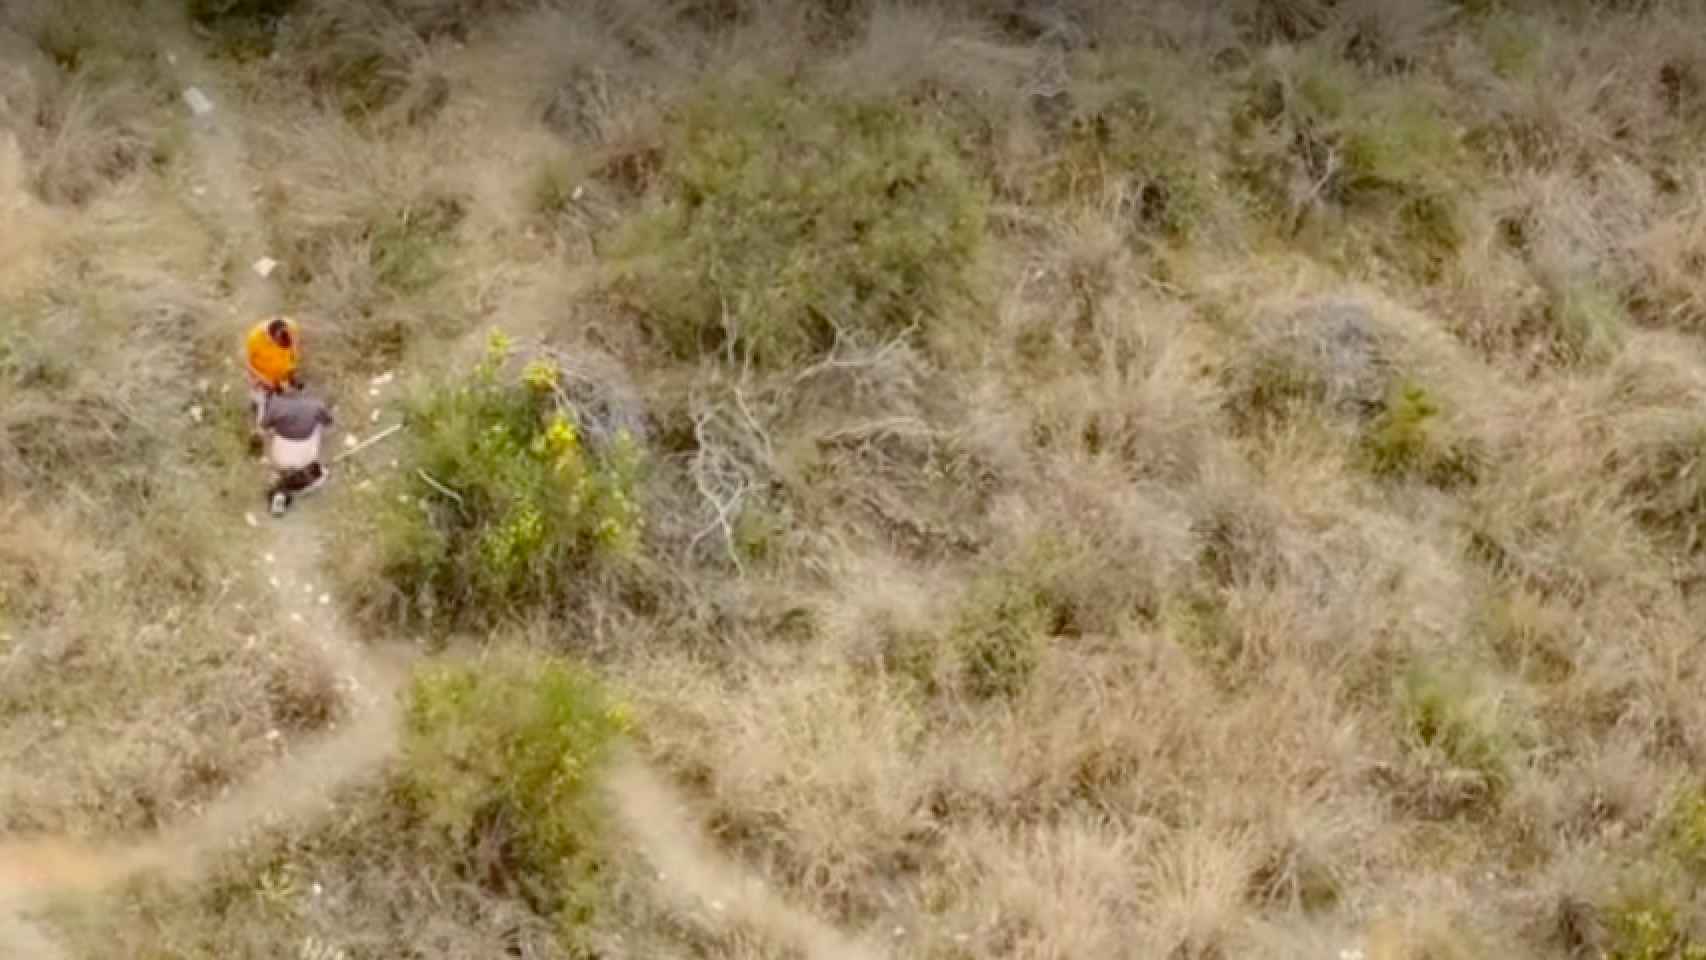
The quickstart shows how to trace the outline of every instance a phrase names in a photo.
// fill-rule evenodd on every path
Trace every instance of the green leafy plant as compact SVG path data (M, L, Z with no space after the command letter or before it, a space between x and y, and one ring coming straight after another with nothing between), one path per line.
M388 490L375 521L384 582L408 599L413 612L459 624L487 622L517 608L549 608L563 601L574 576L598 562L634 555L644 523L634 494L644 462L637 442L623 432L598 451L585 446L573 409L558 397L556 367L546 358L534 359L516 376L512 344L497 333L486 358L467 382L432 388L410 407L409 470L401 471Z
M673 134L660 164L660 202L620 230L611 250L629 264L612 289L671 351L684 357L720 351L771 368L784 366L827 350L839 330L887 337L934 319L969 293L967 273L981 245L984 222L984 190L963 168L947 138L902 104L847 101L786 84L750 81L720 85L683 106L673 118Z
M559 658L507 652L477 662L429 665L417 674L408 695L402 780L406 797L427 828L458 849L497 848L500 862L487 866L521 889L537 911L557 918L568 932L585 923L597 906L602 814L593 787L615 741L629 729L626 707L610 698L592 677Z
M1037 591L1007 577L992 577L979 582L962 606L950 638L950 649L957 660L963 690L975 699L1010 698L1022 692L1039 664L1049 623L1047 600Z
M1441 408L1425 388L1414 382L1395 385L1391 396L1363 439L1362 454L1370 471L1384 477L1418 477L1443 488L1474 480L1477 472L1475 458L1468 446L1452 436L1447 425L1440 421Z
M1680 923L1675 906L1661 892L1654 891L1625 895L1609 912L1608 923L1610 943L1604 955L1610 960L1706 960L1706 944L1690 936Z
M1480 774L1495 791L1509 782L1509 756L1516 743L1502 720L1498 702L1484 695L1465 672L1419 663L1405 672L1400 681L1398 699L1404 737L1412 749L1436 756L1452 766Z

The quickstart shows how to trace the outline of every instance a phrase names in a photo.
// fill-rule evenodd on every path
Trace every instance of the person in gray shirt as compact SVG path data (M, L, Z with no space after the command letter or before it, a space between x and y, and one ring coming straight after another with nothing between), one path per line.
M268 457L277 474L268 493L269 509L273 516L281 516L297 496L311 492L324 484L330 475L321 458L323 432L334 423L330 410L318 397L299 386L269 398L261 423L266 439Z

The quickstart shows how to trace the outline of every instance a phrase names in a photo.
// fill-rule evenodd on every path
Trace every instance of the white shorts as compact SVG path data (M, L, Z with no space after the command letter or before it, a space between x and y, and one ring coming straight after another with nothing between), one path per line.
M295 470L304 468L316 462L319 458L321 435L321 430L317 428L308 438L301 440L291 440L275 434L270 439L269 452L273 465L281 470Z

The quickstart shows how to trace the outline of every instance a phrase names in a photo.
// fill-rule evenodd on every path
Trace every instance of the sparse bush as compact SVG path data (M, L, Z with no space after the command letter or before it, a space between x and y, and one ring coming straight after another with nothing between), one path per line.
M1551 329L1554 352L1564 362L1597 362L1610 358L1622 344L1626 331L1626 320L1623 306L1619 298L1598 284L1583 282L1554 285L1546 309L1546 318Z
M424 296L448 276L449 263L466 210L465 198L446 191L427 189L406 198L368 200L324 215L301 204L293 208L288 188L279 188L265 198L269 207L276 207L282 221L276 229L285 269L278 276L291 286L307 312L337 319L334 334L347 342L350 352L374 362L393 362L408 332L396 328L397 318L384 316L384 307L410 301L409 327L419 327L427 310L441 305L424 303Z
M169 161L173 153L172 123L164 113L171 91L135 8L109 0L82 4L22 4L17 12L0 10L0 58L9 67L0 77L0 128L14 132L24 160L28 186L37 197L50 204L85 205L113 185ZM7 16L15 17L18 30L34 41L35 51L8 43Z
M1229 619L1223 601L1205 592L1191 592L1172 598L1162 607L1161 620L1165 633L1179 643L1220 682L1228 686L1236 686L1240 678L1238 663L1243 654L1243 638Z
M1362 453L1369 469L1377 475L1387 477L1417 477L1443 488L1474 481L1477 473L1476 457L1467 444L1452 436L1448 426L1440 420L1441 408L1426 388L1414 383L1403 383L1395 386L1385 406L1363 438Z
M1306 304L1263 322L1253 334L1253 343L1240 364L1232 368L1228 401L1232 413L1248 427L1291 417L1304 408L1317 407L1335 417L1356 422L1376 415L1389 392L1392 369L1388 339L1368 306L1348 300L1327 300Z
M515 888L541 914L557 918L568 934L588 922L599 898L602 817L594 787L602 764L628 724L625 707L609 698L592 677L560 659L507 653L470 663L431 665L418 672L409 692L402 776L407 798L427 826L476 864L479 881Z
M573 407L559 400L557 370L547 359L534 359L517 379L505 366L511 359L509 344L498 335L487 358L467 383L430 388L410 409L407 467L390 486L372 522L381 579L406 602L400 613L451 623L488 622L521 607L554 607L568 601L574 576L601 560L629 556L637 547L643 520L635 496L641 457L637 444L624 432L603 450L588 449Z
M1443 764L1447 768L1473 772L1495 794L1509 784L1511 755L1516 744L1501 719L1499 702L1485 694L1466 673L1434 665L1418 664L1408 669L1400 679L1399 706L1404 736L1411 749L1421 752L1427 765Z
M1605 956L1610 960L1706 960L1706 942L1694 938L1681 926L1673 900L1663 892L1652 890L1625 894L1609 912L1608 922L1610 941Z
M950 637L950 648L957 663L964 691L976 699L1016 696L1023 691L1038 665L1050 624L1047 600L1036 589L1009 577L993 577L977 583L961 608Z
M1631 425L1628 449L1620 455L1624 494L1629 499L1635 518L1658 539L1690 555L1706 547L1706 472L1700 469L1702 457L1706 457L1706 422L1685 415L1667 429L1663 423L1642 429L1642 425Z
M375 276L382 285L404 295L418 293L432 286L443 274L442 256L451 234L463 217L462 203L454 198L436 197L419 207L411 207L376 220L368 235Z
M1699 875L1706 871L1706 792L1697 787L1681 792L1673 802L1668 817L1670 846L1676 858L1694 874Z
M240 61L263 57L273 51L278 21L299 6L303 0L188 0L187 9L194 22L213 32L220 42L220 50L226 55Z
M1130 228L1184 240L1199 226L1211 201L1213 164L1201 132L1203 110L1188 114L1175 103L1187 94L1191 80L1150 54L1146 56L1098 58L1092 61L1081 84L1089 89L1076 98L1042 182L1041 202L1068 200L1099 202L1116 195Z
M1233 115L1232 174L1248 190L1260 210L1288 236L1297 234L1313 211L1327 206L1366 218L1407 241L1427 240L1436 256L1455 251L1462 239L1456 196L1466 188L1461 173L1466 158L1445 118L1440 95L1430 88L1402 78L1372 79L1344 62L1312 49L1287 56L1274 55L1254 69L1245 83L1245 104ZM1411 255L1403 246L1397 249L1401 263Z
M684 104L673 116L673 134L661 162L662 197L656 205L620 230L613 252L633 262L614 290L677 357L722 351L767 367L782 367L828 349L839 334L892 337L963 302L970 289L967 274L982 242L984 191L963 169L949 141L902 104L844 101L796 85L750 81L719 85Z

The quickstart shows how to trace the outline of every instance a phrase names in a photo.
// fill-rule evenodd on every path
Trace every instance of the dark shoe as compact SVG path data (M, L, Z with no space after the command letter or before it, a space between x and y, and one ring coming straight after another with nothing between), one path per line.
M314 491L325 485L329 478L329 471L320 464L316 463L302 471L302 485L295 491L300 495L305 495Z

